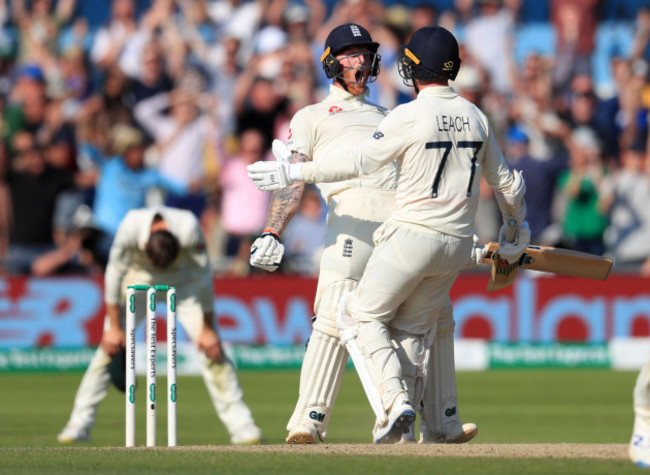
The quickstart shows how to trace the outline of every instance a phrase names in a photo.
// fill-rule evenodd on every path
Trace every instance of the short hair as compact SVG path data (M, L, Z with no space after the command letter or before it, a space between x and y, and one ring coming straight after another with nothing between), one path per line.
M179 253L180 246L176 237L170 232L166 230L159 230L152 233L149 238L145 247L146 254L153 266L159 269L165 269L175 260Z

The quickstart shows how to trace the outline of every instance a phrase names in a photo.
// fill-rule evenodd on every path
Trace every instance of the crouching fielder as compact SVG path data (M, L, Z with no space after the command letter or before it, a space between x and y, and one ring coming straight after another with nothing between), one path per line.
M480 173L484 176L498 197L505 223L500 234L500 256L512 263L521 256L530 239L525 216L523 180L509 169L485 116L475 105L457 95L447 82L456 78L460 65L457 41L451 33L441 27L426 27L416 31L397 63L406 84L414 87L418 94L416 99L395 109L384 118L371 137L334 160L289 164L285 162L258 162L249 166L249 175L261 190L282 189L294 181L317 182L333 182L371 173L395 159L398 167L395 208L390 217L374 234L374 249L359 284L349 298L341 301L337 324L341 339L350 353L378 422L373 432L376 443L397 443L416 417L405 385L398 356L392 344L389 329L403 333L415 345L415 340L436 331L439 312L448 302L450 289L473 247L474 221L478 203Z
M120 225L111 249L105 276L105 300L107 313L101 342L79 386L69 421L57 439L63 443L88 440L95 421L98 405L106 395L110 384L109 365L112 357L125 347L124 318L125 314L123 304L127 286L139 284L153 285L164 284L176 287L177 303L177 318L191 339L199 347L203 378L216 411L225 425L234 444L251 444L260 442L262 435L243 399L243 395L233 365L223 354L220 340L213 322L213 305L214 301L213 280L204 239L198 221L191 212L165 207L131 210ZM146 309L144 299L135 309ZM138 313L138 321L144 317L144 312ZM143 292L135 298L146 298Z

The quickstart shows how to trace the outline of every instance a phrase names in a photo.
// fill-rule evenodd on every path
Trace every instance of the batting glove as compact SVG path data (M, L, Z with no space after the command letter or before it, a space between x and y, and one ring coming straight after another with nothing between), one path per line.
M499 234L499 248L498 253L501 258L506 260L511 264L517 262L530 243L530 229L527 221L524 221L515 232L513 241L506 240L506 236L509 231L507 226L505 223L501 228Z
M470 257L465 266L464 269L471 269L483 263L483 259L488 251L487 246L479 244L479 238L477 235L473 235L473 246L471 252Z
M259 161L247 166L248 175L258 189L262 191L272 191L285 188L293 182L289 179L288 172L289 164L286 162Z
M290 149L280 140L274 139L272 143L272 152L278 162L288 162L292 154Z
M285 247L280 241L279 236L275 233L271 231L266 231L255 240L251 247L250 260L250 264L254 267L260 268L270 272L276 271L281 262L284 252Z

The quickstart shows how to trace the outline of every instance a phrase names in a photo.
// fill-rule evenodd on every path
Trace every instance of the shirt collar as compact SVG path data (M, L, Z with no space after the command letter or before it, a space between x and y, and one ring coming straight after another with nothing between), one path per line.
M363 93L359 96L354 96L344 89L333 84L330 84L330 96L335 100L357 100L366 99L369 93L369 89L366 87Z
M428 87L421 90L418 96L424 95L425 96L433 96L450 97L454 97L458 95L454 89L450 86L435 86L431 87Z

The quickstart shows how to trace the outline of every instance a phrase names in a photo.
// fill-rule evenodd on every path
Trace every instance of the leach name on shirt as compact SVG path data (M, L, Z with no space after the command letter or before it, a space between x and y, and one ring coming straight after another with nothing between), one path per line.
M444 132L453 131L457 132L466 131L471 131L470 122L469 117L465 116L460 116L436 115L436 121L439 131L446 131Z

